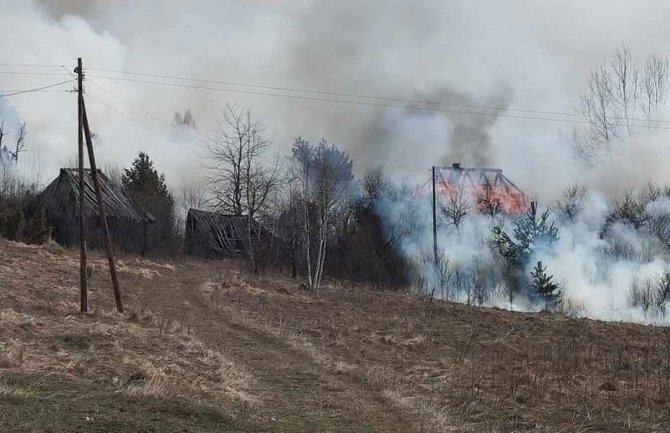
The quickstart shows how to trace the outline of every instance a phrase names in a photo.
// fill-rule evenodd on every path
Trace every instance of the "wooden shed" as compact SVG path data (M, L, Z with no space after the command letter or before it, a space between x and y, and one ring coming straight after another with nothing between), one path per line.
M114 184L105 174L98 170L103 201L114 246L126 251L145 253L148 248L148 234L149 226L154 220L152 215L134 202L122 187ZM48 185L31 206L32 210L44 209L47 225L52 227L54 240L62 245L73 246L79 243L79 169L63 168L57 178ZM85 196L84 204L88 237L87 244L93 248L104 248L105 238L100 219L100 213L96 197L95 188L90 169L86 169L84 178Z
M256 221L252 221L251 232L249 234L248 216L231 215L209 212L190 208L187 214L184 243L185 253L189 255L210 258L237 257L245 254L246 242L250 239L255 242L260 240L264 232Z

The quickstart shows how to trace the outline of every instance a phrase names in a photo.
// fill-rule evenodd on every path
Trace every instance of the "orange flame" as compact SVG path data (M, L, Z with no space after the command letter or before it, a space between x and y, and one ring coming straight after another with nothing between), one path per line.
M504 213L517 213L526 211L528 208L524 195L519 191L508 189L501 185L482 184L460 185L452 183L445 180L436 182L436 191L440 198L445 202L458 198L459 194L463 194L465 199L474 203L476 209L481 212L486 211L488 207L494 206Z

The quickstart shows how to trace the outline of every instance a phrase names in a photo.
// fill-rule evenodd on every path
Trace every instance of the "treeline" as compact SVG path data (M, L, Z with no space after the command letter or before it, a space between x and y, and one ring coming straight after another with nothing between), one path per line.
M19 124L15 131L9 131L3 119L0 123L0 236L13 240L31 240L40 236L45 227L37 223L44 223L44 215L38 215L37 221L32 221L27 225L24 213L25 206L36 194L38 187L38 179L30 181L16 174L14 168L19 161L21 154L26 152L26 141L28 130L25 123Z
M39 185L36 180L30 181L17 174L13 166L0 158L0 237L16 241L33 242L42 242L48 235L45 216L43 212L34 215L30 218L26 218L28 204L35 198L39 191Z
M248 110L231 105L226 107L224 120L205 145L209 175L203 184L184 184L174 192L168 188L165 175L158 170L147 152L140 152L129 167L122 169L109 164L105 170L111 181L124 189L136 203L156 219L150 226L147 255L183 255L184 217L190 207L223 214L245 217L250 229L242 234L243 259L252 271L261 272L267 269L280 270L305 279L310 290L318 291L324 276L371 283L379 287L405 287L407 283L405 259L393 241L387 238L377 204L381 198L397 193L380 168L372 170L360 179L353 177L353 162L346 152L324 140L314 144L298 137L292 145L290 156L276 156L273 143L266 137L265 126ZM49 235L44 212L32 206L41 190L38 180L28 182L20 175L16 165L0 161L0 236L11 240L27 242L43 242ZM179 127L194 127L192 116L187 113L188 122L174 123ZM251 230L260 225L262 230Z

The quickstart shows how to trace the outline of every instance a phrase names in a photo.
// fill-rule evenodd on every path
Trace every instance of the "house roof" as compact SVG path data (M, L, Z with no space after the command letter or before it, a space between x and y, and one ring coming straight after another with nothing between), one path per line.
M107 216L122 219L128 219L139 222L153 222L154 218L151 214L133 201L123 188L114 184L99 168L98 173L105 211ZM65 194L73 196L75 206L79 207L79 170L74 168L61 168L59 176L41 193L41 201L46 202L57 200ZM85 201L84 207L86 215L99 215L99 211L94 184L90 169L85 169L84 181Z

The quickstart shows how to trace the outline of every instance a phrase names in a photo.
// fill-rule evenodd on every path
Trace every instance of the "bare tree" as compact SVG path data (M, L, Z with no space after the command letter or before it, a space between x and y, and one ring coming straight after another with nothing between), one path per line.
M5 131L4 124L4 119L0 124L0 150L2 150L3 148L3 140L6 135L8 135L9 134ZM0 155L0 159L1 157L3 155ZM6 146L4 149L6 150Z
M323 138L316 147L300 137L294 141L292 152L293 158L294 176L300 186L301 198L304 214L304 229L309 289L317 294L322 280L328 235L333 221L333 215L342 203L349 186L353 179L352 168L353 162L346 153L329 144ZM317 256L313 258L312 243L312 236L314 230Z
M194 182L190 183L183 179L180 188L178 202L185 215L189 209L202 209L208 206L208 201L206 197L205 190L202 184Z
M447 225L453 225L457 231L460 230L460 226L463 221L471 211L471 206L469 202L469 198L465 192L461 189L450 194L448 202L441 207L441 212L447 221Z
M372 169L365 173L362 180L361 185L367 199L371 202L378 200L382 196L390 189L390 185L382 167L380 166Z
M209 184L213 197L213 206L216 210L233 215L247 217L247 236L245 243L247 257L252 267L256 269L255 251L261 232L255 217L263 209L270 194L279 184L278 159L273 163L266 158L271 141L267 138L265 125L253 116L250 109L243 110L234 105L227 105L220 126L207 146L208 155L213 164L210 168L211 173Z
M661 107L667 93L668 73L668 57L664 54L655 53L651 55L645 64L642 82L642 108L647 118L651 120L653 116Z
M22 123L19 127L19 129L14 151L10 151L11 156L14 161L18 163L18 158L20 153L25 152L25 140L27 135L27 131L26 124Z
M189 209L195 209L202 210L208 207L208 202L203 184L201 183L191 183L184 179L183 179L178 191L175 195L177 202L177 208L176 229L179 234L184 235L186 217L187 217Z
M632 134L632 122L635 118L640 94L639 90L640 86L640 69L638 63L633 57L629 49L625 45L616 49L610 59L608 64L610 72L610 89L612 93L612 98L615 104L617 113L616 120L623 124L628 134Z
M250 171L260 169L261 160L270 144L269 140L265 137L265 126L257 119L253 118L250 109L243 110L234 105L227 105L224 112L223 118L214 136L207 146L208 155L213 164L210 168L210 186L214 195L214 206L217 210L230 214L239 216L245 214L245 200L247 196L246 185L252 180L254 173ZM250 209L252 216L259 209L257 204ZM256 191L251 191L251 197L257 197Z
M556 203L556 211L561 217L563 219L569 222L575 222L582 210L584 197L587 191L585 186L577 184L574 184L564 190L560 199Z
M612 86L607 69L603 67L592 72L589 80L587 93L582 97L581 108L583 114L588 124L588 138L582 145L586 147L582 152L582 156L593 160L597 158L603 149L609 151L613 140L619 136L620 132L616 119L616 115L614 111L614 103L612 99Z
M107 176L113 185L118 187L122 187L123 183L122 184L123 171L117 162L108 162L103 166L103 171Z
M9 155L9 158L15 162L18 162L18 158L21 153L26 152L25 144L25 140L27 136L28 131L25 123L20 124L19 127L16 141L14 146L14 150L8 149L6 144L3 145L4 138L11 134L5 130L4 119L0 124L0 149L7 155ZM0 159L3 157L0 155Z
M668 72L668 63L667 56L660 54L652 54L642 66L626 46L618 47L606 62L591 73L585 94L581 97L581 111L587 123L587 138L577 143L576 150L578 156L590 163L597 162L605 154L611 159L613 144L619 140L631 137L642 126L651 125L655 115L661 109L667 92ZM646 119L638 118L637 113L641 107Z

